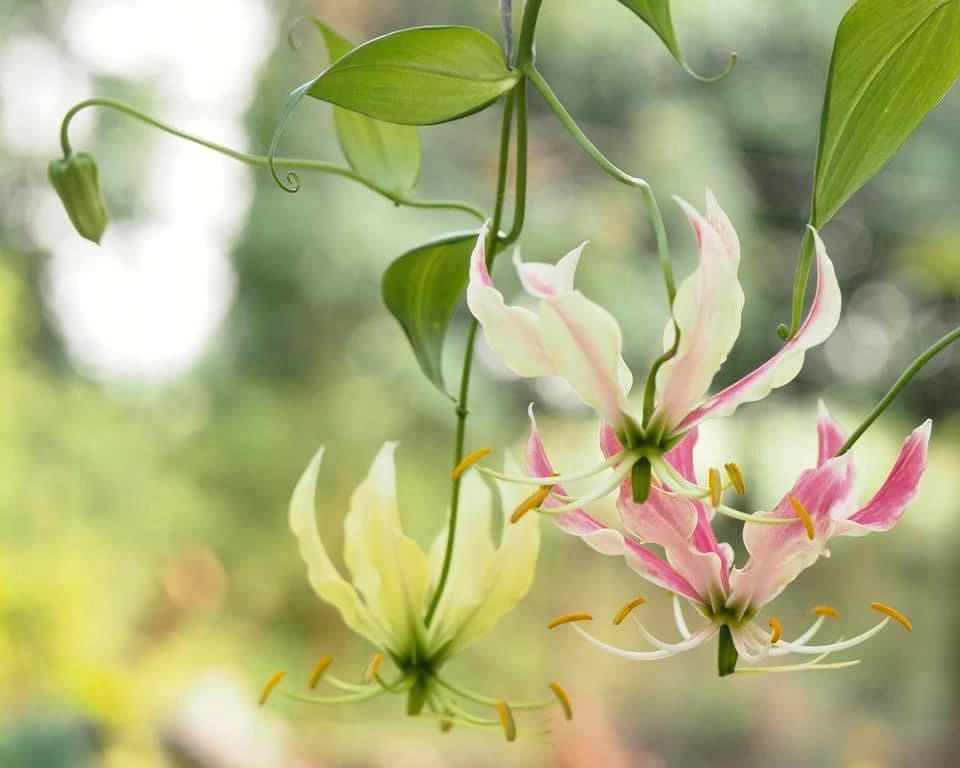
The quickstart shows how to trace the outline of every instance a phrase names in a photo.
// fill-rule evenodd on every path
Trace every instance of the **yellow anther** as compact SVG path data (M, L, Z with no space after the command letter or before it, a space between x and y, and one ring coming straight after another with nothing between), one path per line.
M368 682L374 679L384 658L383 653L379 652L373 656L362 676L363 680Z
M511 711L506 701L500 699L496 705L497 713L501 724L504 730L507 741L510 742L514 741L516 737L516 725Z
M309 688L312 689L316 688L323 674L332 663L334 657L328 654L321 657L317 661L311 668L309 676Z
M465 456L454 468L450 474L450 479L455 480L470 466L491 453L493 449L486 447L474 451Z
M539 507L546 499L552 490L552 486L546 485L541 485L536 491L522 501L517 507L511 516L510 523L516 523L528 512Z
M877 601L869 603L871 608L890 617L902 625L908 631L912 630L912 624L903 613L888 605Z
M640 596L631 600L622 607L613 620L614 625L620 625L633 609L645 603L645 597Z
M570 720L572 719L572 709L569 698L564 688L558 683L558 682L554 681L548 685L558 700L564 713L565 719Z
M802 523L810 540L813 540L815 536L815 528L811 516L801 501L796 496L790 495L788 499L796 514Z
M713 507L717 507L720 505L722 488L720 474L715 468L711 467L708 472L708 482L710 499Z
M776 644L781 639L782 633L782 626L779 620L772 616L768 621L771 631L770 644Z
M592 615L587 613L580 612L578 613L568 613L557 617L548 623L547 628L552 629L563 624L582 621L589 621L593 619Z
M725 470L727 475L738 494L742 495L745 494L745 485L744 476L742 471L738 464L731 462L724 465Z
M839 611L834 607L827 605L816 605L813 609L814 614L821 616L839 617Z
M269 695L285 676L287 671L283 670L279 670L270 677L262 689L258 702L259 706L263 706Z

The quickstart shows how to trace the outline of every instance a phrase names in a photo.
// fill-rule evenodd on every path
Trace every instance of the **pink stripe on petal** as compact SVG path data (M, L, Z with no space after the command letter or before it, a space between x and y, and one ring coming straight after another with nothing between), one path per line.
M533 475L539 477L546 477L554 474L554 470L550 461L546 454L536 423L534 415L533 402L528 407L528 415L530 423L530 430L526 444L526 461L528 471ZM563 491L558 488L558 492L563 493Z
M806 350L823 342L834 330L839 319L841 302L840 292L833 267L818 234L813 231L817 268L817 285L815 295L807 316L797 333L771 358L749 374L710 398L683 418L679 425L681 429L690 427L707 417L729 415L741 404L762 399L772 390L788 383L796 376L802 366Z
M599 439L601 450L606 459L620 452L623 448L616 434L616 430L606 421L601 424Z
M695 428L686 433L678 444L664 454L664 459L668 462L680 473L683 478L692 483L696 483L696 479L693 461L693 453L698 437L697 429Z
M931 421L927 420L907 437L902 444L895 462L883 484L870 500L858 511L849 517L849 521L865 528L878 531L889 530L900 518L905 508L916 495L920 479L926 467L928 443L932 425Z
M565 255L556 265L544 263L525 263L521 260L519 251L515 252L513 260L523 287L526 292L536 297L543 298L568 293L573 290L574 277L581 253L586 243Z
M818 451L817 466L822 465L826 460L833 458L846 441L847 437L845 432L831 416L822 400L818 400L817 436L818 440Z
M485 248L485 242L487 231L485 227L479 235L474 249L472 252L470 262L470 278L478 281L479 283L488 287L494 287L486 265Z

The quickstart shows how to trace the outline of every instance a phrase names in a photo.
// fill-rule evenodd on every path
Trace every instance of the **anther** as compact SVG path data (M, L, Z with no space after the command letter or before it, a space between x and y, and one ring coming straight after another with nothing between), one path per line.
M287 671L283 670L279 670L270 677L262 689L258 702L259 706L263 706L269 695L285 676Z
M724 465L725 470L727 475L738 494L743 495L745 494L745 485L744 476L742 471L738 464L731 462Z
M644 597L640 596L633 599L626 603L616 615L613 621L614 625L620 625L633 609L641 605L646 602Z
M511 516L510 523L516 523L528 512L539 507L551 493L552 486L542 485L536 491L522 501L517 507Z
M384 658L383 652L377 652L373 657L364 671L362 677L364 681L368 682L375 678L382 662Z
M834 607L827 605L815 605L813 609L813 613L819 616L839 617L839 611Z
M708 473L708 480L710 499L713 507L719 507L721 500L721 490L722 492L721 479L719 473L715 468L711 467Z
M790 495L788 499L796 514L802 523L810 540L813 540L815 536L815 531L812 519L809 513L803 504L796 496Z
M493 449L486 447L474 451L465 456L454 468L450 474L450 479L455 480L470 466L491 453Z
M772 645L777 643L780 639L782 635L782 626L779 620L772 616L768 621L768 625L770 626L771 630L770 642Z
M587 613L580 612L578 613L568 613L557 617L548 623L547 628L552 629L563 624L582 621L589 621L593 619L592 615Z
M909 631L912 630L912 624L903 613L888 605L880 602L871 602L870 607L875 610L888 616L896 621Z
M514 741L516 737L516 725L511 711L505 700L499 700L496 705L497 713L501 724L504 730L507 741L510 742Z
M333 661L333 656L328 654L321 657L311 668L308 681L310 689L315 689L324 673Z
M558 683L558 682L554 681L548 685L558 700L564 713L565 719L570 720L572 719L572 709L569 698L564 688Z

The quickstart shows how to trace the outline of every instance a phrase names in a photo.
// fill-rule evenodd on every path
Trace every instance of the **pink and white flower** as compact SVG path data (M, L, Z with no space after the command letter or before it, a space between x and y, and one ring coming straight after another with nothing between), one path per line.
M629 566L647 580L675 594L675 620L681 639L673 644L657 639L640 624L641 632L654 650L624 650L598 640L579 626L575 627L597 646L632 660L661 659L697 646L720 635L720 674L732 673L738 657L749 663L788 654L811 654L819 656L853 647L875 635L892 618L905 621L901 614L878 602L871 605L887 615L877 624L854 638L819 645L810 642L832 610L825 608L809 628L793 641L782 640L778 620L770 618L772 633L757 626L756 615L805 569L828 552L826 548L831 537L888 530L896 523L915 494L926 463L931 424L929 419L907 436L892 467L878 491L862 506L856 503L855 467L849 455L835 456L847 438L821 402L817 426L818 456L816 467L803 471L791 488L771 510L766 519L782 521L780 525L745 525L743 539L750 556L742 568L734 567L731 546L718 541L710 523L715 509L697 499L675 493L654 479L646 502L634 502L628 482L622 484L617 506L624 531L608 525L581 508L561 512L553 518L563 528L603 554L623 556ZM691 484L697 483L692 463L697 431L693 429L663 457L675 473ZM542 478L555 475L533 420L527 446L528 471ZM684 620L679 599L689 602L706 621L692 633ZM564 488L553 486L555 495L544 500L544 507L563 508ZM608 426L601 437L606 452L617 450L616 437ZM647 544L662 548L663 555L648 548ZM815 662L800 666L826 667Z

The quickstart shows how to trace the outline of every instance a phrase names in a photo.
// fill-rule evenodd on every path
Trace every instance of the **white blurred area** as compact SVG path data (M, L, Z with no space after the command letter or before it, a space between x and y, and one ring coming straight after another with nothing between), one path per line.
M138 148L143 160L142 185L137 189L146 214L133 220L111 219L99 247L80 238L71 227L52 189L38 180L31 235L53 254L47 265L45 297L77 369L95 378L165 381L186 372L202 356L230 308L236 280L228 258L230 245L243 223L252 195L251 170L235 161L156 131L148 144ZM75 0L66 14L60 41L35 35L6 41L0 66L0 133L21 152L51 159L60 155L59 132L62 115L77 101L96 96L95 78L106 76L130 78L149 84L152 116L236 149L249 152L241 118L253 94L255 72L276 41L277 22L264 0L167 0ZM75 152L85 150L99 107L82 111L71 124L70 137ZM100 165L100 180L109 201L111 180Z

